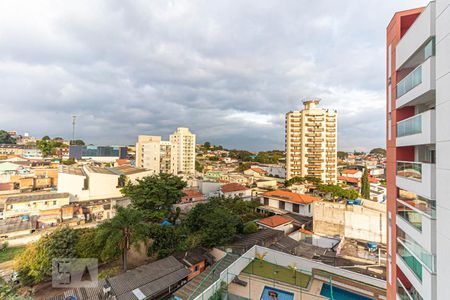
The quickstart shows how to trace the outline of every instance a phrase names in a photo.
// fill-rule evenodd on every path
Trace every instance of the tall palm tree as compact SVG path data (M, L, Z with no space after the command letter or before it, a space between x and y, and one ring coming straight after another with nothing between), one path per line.
M102 253L102 256L113 256L118 253L122 256L123 270L127 271L127 258L128 250L133 246L138 247L141 241L147 242L149 233L148 226L144 221L144 215L139 211L132 208L128 208L118 207L116 215L111 219L101 224L98 231L97 242L104 246Z

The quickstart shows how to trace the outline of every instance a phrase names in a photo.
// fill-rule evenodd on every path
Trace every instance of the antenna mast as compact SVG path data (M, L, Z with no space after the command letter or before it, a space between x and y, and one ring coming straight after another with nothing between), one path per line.
M72 144L73 144L75 140L75 130L76 120L76 116L74 115L73 114L72 119Z

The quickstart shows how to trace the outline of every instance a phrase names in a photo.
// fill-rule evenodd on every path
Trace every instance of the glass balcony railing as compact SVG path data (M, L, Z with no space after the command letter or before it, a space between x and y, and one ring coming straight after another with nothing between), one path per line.
M416 134L418 134L422 132L422 115L417 115L413 117L402 121L401 121L397 123L397 137L401 137Z
M399 98L411 90L415 87L422 83L422 66L420 65L413 71L397 84L397 99Z
M402 300L424 300L412 285L408 290L398 278L397 280L397 296Z
M402 201L397 201L397 216L399 216L415 228L420 231L422 231L422 214L413 209L408 206L400 202Z
M398 243L397 244L397 254L402 258L405 263L409 268L417 277L421 282L422 280L422 265L419 260L416 259L414 255L412 255L410 251L400 242Z
M437 201L428 199L417 194L416 193L405 190L399 188L398 190L398 194L397 198L408 205L424 213L431 218L434 219L436 218L436 202Z
M406 178L415 180L420 181L422 180L422 163L418 162L413 162L397 161L397 176L401 176Z
M425 267L433 274L436 270L435 263L435 256L426 250L418 243L411 237L407 234L400 228L397 225L397 240L415 256L422 264Z

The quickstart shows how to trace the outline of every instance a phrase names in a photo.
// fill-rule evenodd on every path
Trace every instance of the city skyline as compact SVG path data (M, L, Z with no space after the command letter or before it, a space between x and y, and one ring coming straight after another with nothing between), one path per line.
M76 136L94 144L131 144L138 134L168 135L174 127L187 126L197 133L200 142L208 141L231 148L255 150L284 149L284 112L301 108L301 99L313 97L321 98L323 106L338 110L338 149L347 151L384 147L384 55L385 25L394 11L425 5L426 1L398 1L380 6L377 1L367 1L366 6L371 15L362 14L357 2L344 6L331 2L287 2L283 7L271 2L260 3L258 7L247 3L232 6L226 3L155 3L149 7L140 2L130 6L99 2L95 5L73 4L69 7L48 1L40 5L27 4L27 9L16 15L20 2L5 1L0 4L0 86L2 94L0 129L28 132L38 137L45 135L70 137L72 115L78 115ZM311 21L307 20L310 15L317 16ZM22 118L15 118L19 110Z

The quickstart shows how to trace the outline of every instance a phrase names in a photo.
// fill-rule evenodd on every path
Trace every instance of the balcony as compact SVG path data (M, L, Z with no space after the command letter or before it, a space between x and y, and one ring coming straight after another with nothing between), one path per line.
M396 107L399 108L406 106L411 106L434 101L435 93L435 57L430 57L416 68L397 84L397 94Z
M423 300L423 299L420 295L415 289L411 284L411 286L408 290L398 278L397 280L397 298L401 300Z
M397 186L402 189L421 195L429 199L435 199L435 177L436 171L435 164L419 162L397 161L397 169L396 178Z
M427 7L414 22L413 24L401 39L396 47L396 68L397 70L406 63L415 52L430 38L435 35L435 3L431 2Z
M401 147L404 146L420 145L429 144L434 144L436 139L436 126L435 109L431 110L428 110L422 113L401 121L397 123L397 135L396 144Z

